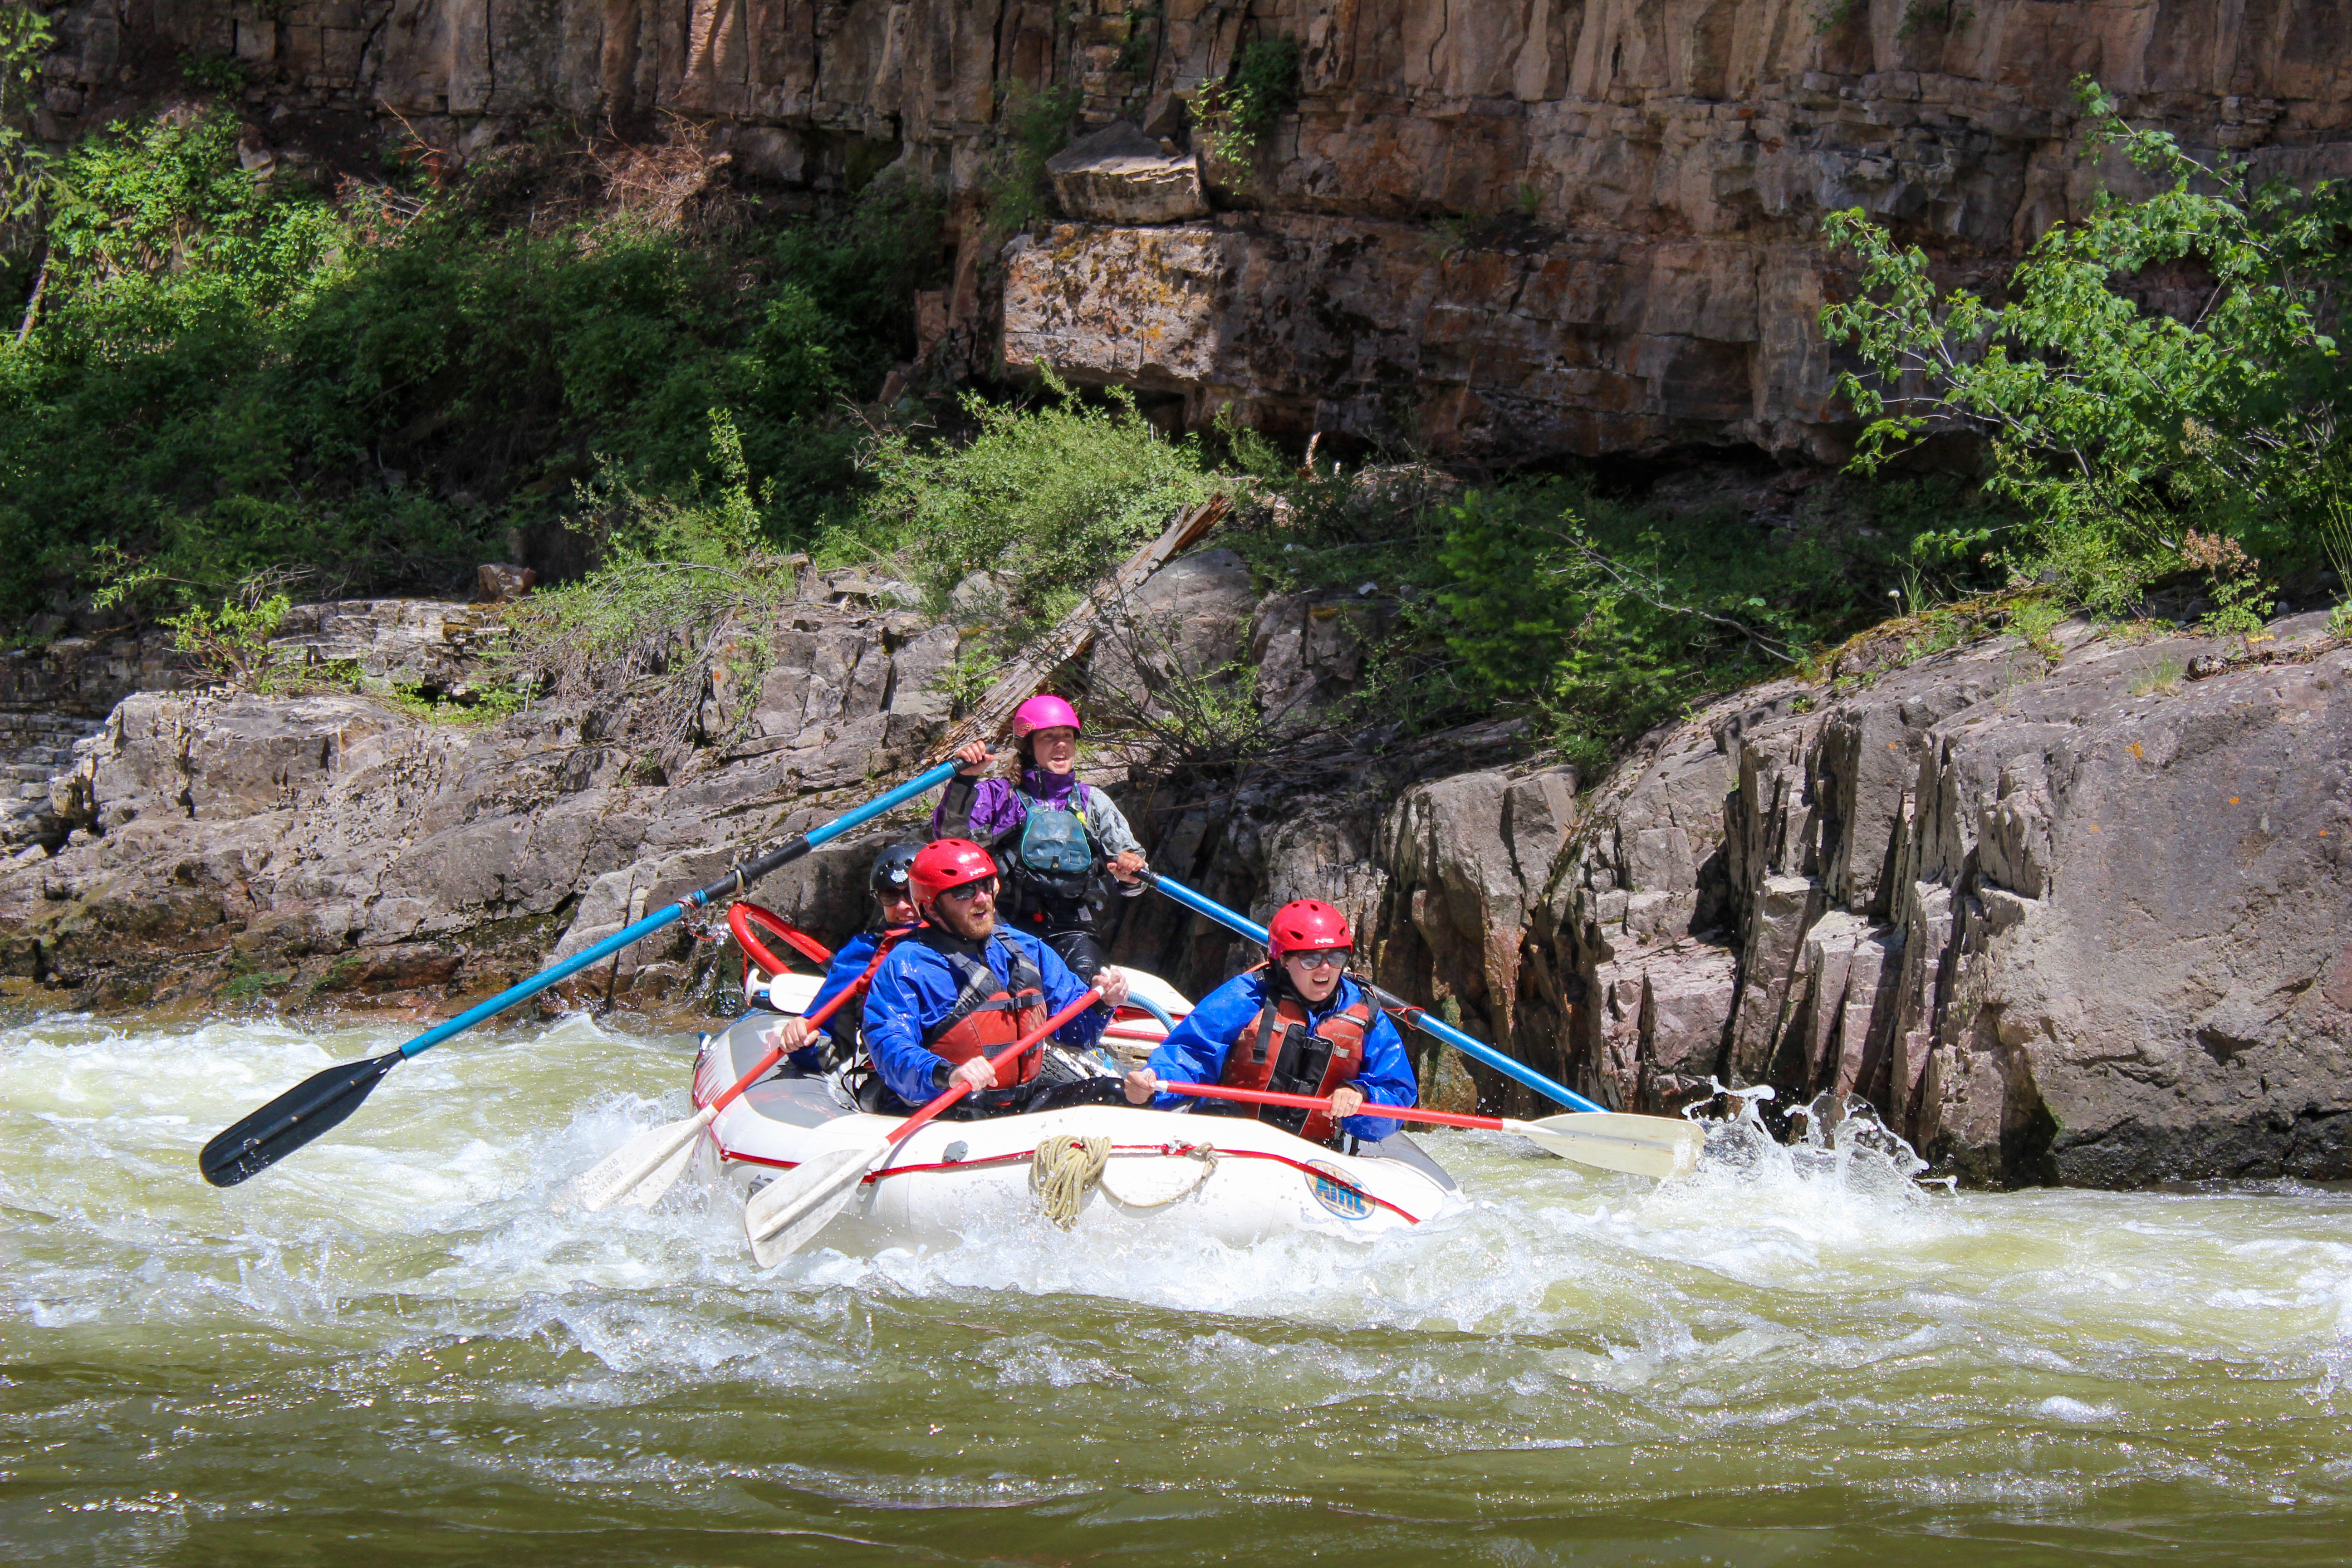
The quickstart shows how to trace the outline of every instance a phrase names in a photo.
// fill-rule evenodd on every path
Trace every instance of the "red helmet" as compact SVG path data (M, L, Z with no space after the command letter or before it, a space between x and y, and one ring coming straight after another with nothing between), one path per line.
M1289 952L1350 948L1353 942L1345 916L1336 907L1319 900L1301 899L1280 907L1269 923L1269 956L1277 963Z
M1024 738L1039 730L1066 727L1075 731L1082 730L1079 717L1072 706L1062 698L1050 694L1040 694L1025 700L1015 710L1012 721L1012 731L1016 739Z
M999 872L988 851L975 842L960 838L944 838L928 844L915 856L908 872L909 892L918 908L929 904L948 889L994 878Z

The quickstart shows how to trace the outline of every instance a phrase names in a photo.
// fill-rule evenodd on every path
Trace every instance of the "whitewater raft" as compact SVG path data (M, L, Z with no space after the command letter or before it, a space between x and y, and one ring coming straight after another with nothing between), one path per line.
M1404 1132L1339 1151L1241 1117L1094 1104L1031 1114L929 1123L904 1141L816 1243L856 1255L893 1247L952 1246L984 1231L1002 1235L1011 1222L1045 1223L1032 1177L1038 1147L1061 1134L1109 1140L1110 1152L1098 1178L1085 1189L1073 1230L1133 1233L1172 1228L1236 1246L1298 1233L1365 1238L1423 1223L1460 1202L1453 1179ZM836 1147L873 1143L904 1118L873 1113L874 1087L853 1073L801 1074L787 1068L749 1089L714 1120L698 1155L707 1173L749 1193L810 1157ZM693 1077L694 1103L702 1108L757 1064L779 1014L797 1014L815 990L814 978L787 973L761 991L769 1003L704 1039ZM1044 1070L1051 1077L1118 1076L1108 1059L1051 1049ZM1129 1007L1111 1026L1113 1038L1146 1049L1165 1027L1139 1008ZM1163 981L1129 970L1137 992L1176 1017L1190 1005Z

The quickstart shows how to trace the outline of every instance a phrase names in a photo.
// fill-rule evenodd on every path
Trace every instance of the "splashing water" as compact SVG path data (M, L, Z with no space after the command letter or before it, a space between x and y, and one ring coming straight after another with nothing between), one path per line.
M1745 1099L1710 1131L1700 1169L1665 1184L1580 1170L1496 1133L1429 1136L1469 1200L1443 1220L1364 1246L1301 1238L1228 1249L1170 1227L1115 1245L1017 1213L950 1249L803 1256L767 1274L751 1265L732 1197L687 1183L654 1212L557 1213L559 1184L641 1128L683 1112L690 1043L574 1020L458 1040L399 1068L351 1123L245 1186L216 1193L195 1177L194 1151L218 1127L329 1061L394 1044L393 1031L250 1023L142 1034L70 1019L0 1034L0 1542L11 1563L767 1563L796 1551L828 1561L1302 1558L1782 1562L1976 1563L1991 1551L2295 1563L2339 1559L2352 1496L2352 1194L2288 1183L2132 1194L1923 1189L1916 1156L1859 1107L1815 1102L1780 1144Z

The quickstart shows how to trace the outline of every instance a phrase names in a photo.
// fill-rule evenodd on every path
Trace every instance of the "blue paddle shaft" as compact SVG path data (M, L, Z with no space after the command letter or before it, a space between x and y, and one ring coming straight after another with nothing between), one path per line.
M1557 1102L1582 1111L1606 1111L1605 1108L1390 994L1366 984L1384 1007L1402 1014L1408 1023ZM1268 931L1250 919L1159 873L1150 873L1148 881L1175 901L1262 945L1268 942Z
M413 1057L510 1008L680 919L690 907L700 908L783 866L820 845L851 830L943 784L957 771L958 763L950 760L869 803L793 839L768 855L734 868L719 879L529 979L433 1027L400 1047L403 1057Z

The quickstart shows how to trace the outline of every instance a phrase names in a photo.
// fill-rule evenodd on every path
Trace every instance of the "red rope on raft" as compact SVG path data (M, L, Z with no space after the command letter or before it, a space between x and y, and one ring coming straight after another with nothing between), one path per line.
M1327 1182L1358 1197L1386 1209L1412 1224L1422 1223L1416 1215L1337 1174L1275 1152L1262 1151L1214 1149L1219 1158L1267 1160L1281 1163L1319 1181ZM864 1180L869 1184L883 1177L921 1172L977 1168L1031 1161L1036 1152L1034 1148L1026 1152L961 1161L891 1167L868 1174ZM712 1131L722 1161L751 1163L780 1170L795 1169L800 1162L780 1160L729 1150ZM1112 1153L1169 1153L1174 1146L1167 1144L1114 1145Z

